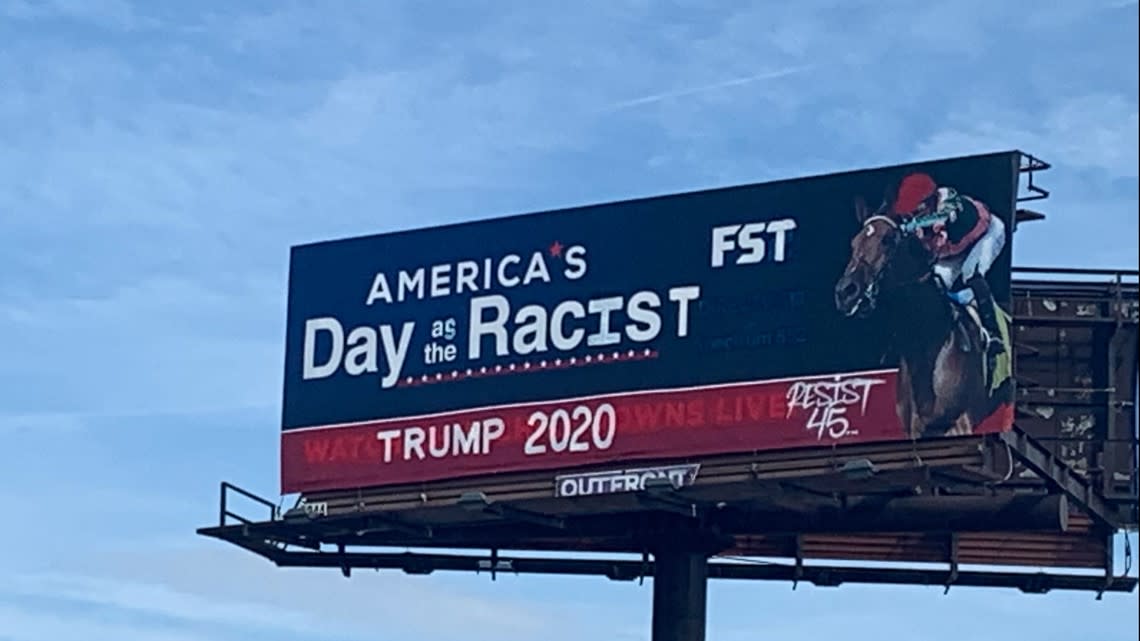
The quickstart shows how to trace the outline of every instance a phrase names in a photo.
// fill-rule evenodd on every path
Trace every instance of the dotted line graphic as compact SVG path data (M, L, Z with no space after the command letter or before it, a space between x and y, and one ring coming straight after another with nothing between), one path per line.
M659 356L657 350L645 349L593 354L575 357L559 357L528 361L521 361L440 372L413 377L406 377L398 383L398 387L411 387L451 382L460 380L522 374L600 365L614 363L655 359Z

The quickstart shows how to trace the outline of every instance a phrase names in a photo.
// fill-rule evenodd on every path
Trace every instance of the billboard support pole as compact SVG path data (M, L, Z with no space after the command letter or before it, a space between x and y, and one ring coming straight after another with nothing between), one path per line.
M709 565L707 552L681 547L668 546L658 550L655 554L653 585L652 641L705 641L707 614L707 592Z

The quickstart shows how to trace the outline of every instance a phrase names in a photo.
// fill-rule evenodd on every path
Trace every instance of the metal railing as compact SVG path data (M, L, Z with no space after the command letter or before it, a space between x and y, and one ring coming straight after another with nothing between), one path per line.
M247 525L256 522L240 515L230 510L229 505L229 496L232 492L261 505L269 509L269 520L276 520L279 516L279 507L270 501L230 483L222 481L220 485L219 518L219 525L223 527L227 525L227 517Z

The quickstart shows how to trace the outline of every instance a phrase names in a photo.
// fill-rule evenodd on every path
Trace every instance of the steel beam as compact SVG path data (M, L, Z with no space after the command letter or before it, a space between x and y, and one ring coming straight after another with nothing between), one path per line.
M1102 575L975 571L899 568L881 568L714 561L707 564L707 576L711 579L807 582L820 587L835 587L843 584L920 585L943 588L948 585L960 587L1010 588L1037 594L1058 590L1094 592L1133 592L1138 584L1135 576L1106 577ZM410 553L335 552L291 552L277 548L243 545L247 549L263 556L280 567L390 569L418 575L441 571L483 572L495 568L499 573L586 576L600 576L620 581L630 581L645 577L655 577L660 560L646 562L620 559L496 558L492 564L488 556Z
M1033 472L1060 491L1097 521L1114 529L1119 528L1119 520L1114 509L1106 503L1087 480L1074 472L1061 460L1019 428L1015 427L1010 431L1001 433L1000 437L1011 449L1012 455Z
M705 641L707 622L707 591L709 568L708 558L706 553L679 548L666 548L657 551L654 556L652 628L652 641Z

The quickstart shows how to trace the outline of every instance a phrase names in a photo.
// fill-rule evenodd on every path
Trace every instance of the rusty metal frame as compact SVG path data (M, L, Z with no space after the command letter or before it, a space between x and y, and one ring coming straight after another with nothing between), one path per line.
M1017 345L1020 357L1014 359L1019 390L1019 416L1031 417L1027 405L1048 405L1063 411L1079 408L1098 417L1096 435L1089 439L1069 439L1091 448L1085 460L1088 470L1063 470L1054 464L1058 443L1067 442L1059 433L1050 435L1032 431L1024 440L1015 434L1006 434L1018 457L1019 463L1052 487L1061 489L1075 502L1083 506L1104 525L1126 529L1135 528L1140 515L1137 505L1140 483L1137 465L1140 460L1140 440L1134 430L1134 420L1124 412L1135 400L1135 349L1140 291L1140 270L1033 267L1014 267L1013 274L1024 279L1014 279L1016 308L1013 319L1018 329L1057 328L1057 332L1076 331L1091 333L1091 337L1071 344L1073 350L1092 348L1092 355L1083 357L1094 379L1080 387L1065 387L1065 381L1036 382L1027 377L1029 360L1023 365L1019 362L1041 352L1028 343ZM1041 307L1049 300L1073 306L1066 312ZM1126 489L1113 476L1120 471L1127 474L1130 488ZM1080 309L1085 303L1090 307L1085 314Z
M1046 448L1031 438L1023 431L1015 426L1012 431L1000 433L999 439L1010 447L1014 456L1036 474L1063 493L1078 506L1088 513L1101 524L1115 529L1121 525L1117 510L1107 504L1089 480L1075 473L1063 462Z

